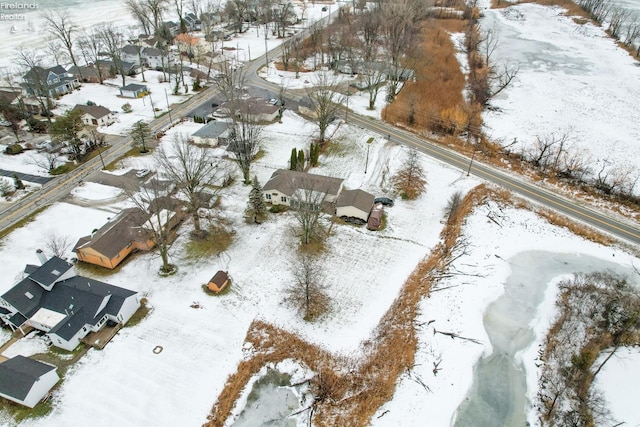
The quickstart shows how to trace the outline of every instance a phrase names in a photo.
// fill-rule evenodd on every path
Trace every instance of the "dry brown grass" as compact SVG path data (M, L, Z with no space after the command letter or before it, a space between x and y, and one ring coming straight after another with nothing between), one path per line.
M404 284L399 295L380 322L371 339L362 344L363 352L368 355L364 360L355 360L344 357L335 357L322 348L304 341L290 333L260 321L253 321L245 339L255 348L254 355L240 363L236 372L230 376L213 409L206 426L222 426L250 378L259 371L262 366L289 358L300 361L318 374L313 383L317 398L319 391L322 397L317 403L313 423L319 426L363 426L368 424L375 411L393 396L398 376L413 366L418 341L413 323L417 315L418 302L429 293L432 283L442 270L447 268L447 263L466 217L475 207L490 197L502 200L509 197L507 192L495 192L482 185L467 194L456 213L441 232L441 241L426 259L419 264Z
M448 131L447 127L456 125L442 125L443 118L447 118L451 122L457 120L464 122L469 109L462 95L465 87L465 78L461 71L459 63L455 57L456 49L452 42L448 31L461 31L465 22L461 20L443 20L429 19L423 25L421 32L422 39L419 50L422 59L416 59L416 82L407 82L392 104L385 108L383 115L384 119L391 123L398 123L418 128L441 131Z
M522 3L536 3L545 6L558 6L567 10L566 16L577 16L589 20L589 16L578 4L571 0L524 0L517 2L511 2L503 0L492 0L492 8L497 9L505 8Z

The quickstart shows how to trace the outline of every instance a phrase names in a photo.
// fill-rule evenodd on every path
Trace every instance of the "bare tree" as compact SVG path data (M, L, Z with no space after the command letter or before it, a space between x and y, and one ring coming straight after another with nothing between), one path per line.
M229 140L229 150L232 154L231 158L238 166L243 176L244 183L247 184L251 183L250 172L251 164L255 158L259 150L263 126L256 122L255 117L258 107L257 103L263 101L255 99L251 99L243 100L239 99L232 103L237 110L231 113L233 120Z
M121 55L124 44L124 38L122 33L115 27L111 23L100 26L96 31L96 34L101 40L106 53L111 60L116 73L121 75L122 81L122 86L126 86L126 76Z
M217 193L226 175L226 171L222 163L214 157L212 151L190 143L185 135L176 134L170 146L159 149L155 151L158 164L169 177L177 185L178 191L187 199L187 208L192 217L194 224L194 230L192 237L199 239L206 237L208 231L202 230L198 210L203 206L202 193L207 191Z
M50 111L54 104L51 98L51 96L42 65L42 55L40 51L20 48L18 51L16 61L23 69L26 73L29 90L32 91L40 107L42 113L46 116L47 120L51 123Z
M326 132L331 123L337 118L340 110L340 104L345 96L339 93L339 83L336 77L327 72L321 72L314 83L314 87L308 90L308 96L315 118L319 131L318 141L323 145L326 141Z
M74 33L76 33L77 27L66 13L55 12L51 12L43 16L43 17L47 23L49 33L51 34L61 42L67 51L72 62L78 71L81 80L82 78L81 71L78 67L73 48L74 41Z
M162 24L162 20L167 8L168 4L168 0L145 0L142 4L150 14L150 23L152 27L155 34L157 34L160 32Z
M320 220L322 210L326 195L326 193L312 189L310 185L304 185L304 182L301 187L295 191L293 195L290 199L290 203L294 210L294 215L300 227L300 234L302 243L306 245L310 243L315 239L321 237L322 227Z
M45 171L49 173L53 171L57 167L60 162L59 155L54 152L44 151L41 153L33 154L27 159L26 163L36 166Z
M144 212L149 219L142 227L149 232L150 236L154 243L154 249L160 257L162 264L160 269L161 273L168 274L175 270L175 266L170 261L170 247L175 235L172 225L177 221L173 218L180 213L167 209L162 204L162 193L158 179L152 179L143 187L139 193L134 193L128 192L129 199L142 211Z
M214 81L219 91L227 102L234 102L240 98L242 94L242 88L245 87L246 75L246 71L244 67L232 66L228 61L224 61L217 64L216 70L218 73Z
M287 290L287 294L286 301L290 303L298 310L302 313L305 321L311 321L316 319L327 311L329 307L329 299L325 292L320 285L323 280L321 270L316 259L307 254L299 255L296 265L292 266L292 271L294 275L295 281Z
M129 12L140 24L143 30L146 35L150 34L152 24L148 16L148 11L142 1L136 0L125 0L125 4L126 8Z
M62 258L67 254L73 243L73 241L71 237L67 235L62 235L52 230L46 237L44 243L45 248L54 256Z
M408 152L401 168L392 180L396 190L400 192L403 198L414 199L418 197L424 190L426 183L425 173L420 163L420 159L417 150L414 148L410 148Z
M84 32L78 41L79 46L86 63L88 64L92 63L96 70L100 84L102 84L106 76L103 73L103 69L98 62L104 49L104 45L99 32L96 28L92 28L89 32Z

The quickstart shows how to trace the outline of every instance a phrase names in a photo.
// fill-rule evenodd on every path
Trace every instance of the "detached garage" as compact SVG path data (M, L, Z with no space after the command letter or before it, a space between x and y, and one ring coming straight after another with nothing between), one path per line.
M0 363L0 396L17 403L31 408L35 407L38 402L44 398L50 390L59 380L55 366L44 363L19 355L4 362Z
M374 196L371 194L359 189L355 190L346 190L341 193L336 202L336 217L356 218L360 219L364 222L366 222L374 202Z

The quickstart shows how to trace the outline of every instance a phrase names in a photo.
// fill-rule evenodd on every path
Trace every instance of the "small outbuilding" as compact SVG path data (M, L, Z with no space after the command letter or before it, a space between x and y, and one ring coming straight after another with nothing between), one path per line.
M122 87L121 86L119 90L122 97L131 98L139 98L144 96L149 93L147 86L138 84L131 83L127 85Z
M230 126L227 122L212 120L200 129L192 134L192 137L195 144L207 144L213 146L226 143L230 133Z
M43 399L55 384L59 381L59 377L56 371L57 367L19 355L0 363L0 396L17 403L31 408L35 407L38 402Z
M346 190L341 192L336 202L336 216L341 217L356 218L366 222L368 219L375 197L371 194L359 189L354 190Z
M222 271L218 271L208 283L207 285L210 290L216 293L220 293L223 290L229 285L230 281L229 277L227 272Z

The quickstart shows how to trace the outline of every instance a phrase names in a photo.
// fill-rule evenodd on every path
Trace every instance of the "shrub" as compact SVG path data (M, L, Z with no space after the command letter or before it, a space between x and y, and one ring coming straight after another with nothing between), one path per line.
M126 103L121 106L123 113L131 113L132 111L132 107L130 103Z
M285 205L274 205L268 210L272 213L279 213L284 212L288 210L288 207Z
M98 105L94 102L89 100L90 101L87 101L86 105L89 106L94 106Z
M23 147L21 145L17 144L13 144L6 147L5 152L10 155L15 155L20 153L23 151Z

